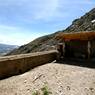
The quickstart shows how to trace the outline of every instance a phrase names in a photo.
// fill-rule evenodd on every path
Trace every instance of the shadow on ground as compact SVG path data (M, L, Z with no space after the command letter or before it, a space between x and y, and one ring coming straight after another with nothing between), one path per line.
M56 61L56 63L63 64L73 65L77 66L90 68L95 69L95 58L87 60L88 59L84 59L72 58L62 58L64 59L60 59L59 61Z

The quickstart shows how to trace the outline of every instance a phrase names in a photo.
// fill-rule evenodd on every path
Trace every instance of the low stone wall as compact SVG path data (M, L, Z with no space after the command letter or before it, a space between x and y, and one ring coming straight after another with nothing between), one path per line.
M22 73L24 73L24 72L37 66L41 66L40 65L48 63L54 61L56 59L57 51L47 51L45 52L31 53L27 54L23 54L10 56L2 57L0 59L0 79L2 79L10 76L15 75Z

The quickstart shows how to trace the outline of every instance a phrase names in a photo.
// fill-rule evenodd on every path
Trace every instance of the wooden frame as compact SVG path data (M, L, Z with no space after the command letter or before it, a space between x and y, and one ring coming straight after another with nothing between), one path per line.
M59 33L61 34L57 35L57 39L61 39L61 41L63 41L65 45L65 47L63 51L65 53L64 56L67 57L81 57L89 59L95 55L95 42L94 44L95 40L95 32L79 32L77 33Z

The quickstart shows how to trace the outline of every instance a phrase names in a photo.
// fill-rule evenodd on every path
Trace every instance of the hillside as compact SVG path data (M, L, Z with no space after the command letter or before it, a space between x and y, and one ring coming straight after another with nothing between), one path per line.
M0 45L0 56L5 54L9 52L18 47L19 46L13 45L1 44Z
M83 16L79 18L74 20L71 25L64 30L63 30L59 32L53 33L55 34L48 35L38 38L31 42L27 44L20 47L21 48L16 49L6 55L10 55L17 54L26 53L35 52L48 50L53 49L55 49L56 44L60 41L56 40L56 36L58 33L65 32L72 32L87 31L95 31L95 8L93 9L89 12L87 13Z
M65 30L63 31L68 32L72 32L85 31L94 31L95 29L95 8L93 9L89 12L87 13L83 16L79 18L74 20L72 23L72 25L71 25Z
M8 55L21 54L33 52L36 52L50 50L54 50L55 49L55 45L59 42L56 40L56 35L60 32L56 32L56 33L48 35L41 37L40 37L29 43L25 45L23 45L17 49L15 49L6 55Z

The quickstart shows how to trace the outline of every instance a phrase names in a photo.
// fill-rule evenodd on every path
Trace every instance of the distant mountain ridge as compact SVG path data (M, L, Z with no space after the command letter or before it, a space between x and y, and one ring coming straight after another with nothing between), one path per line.
M87 13L83 16L79 18L74 20L71 25L64 30L54 33L50 35L48 35L38 38L31 42L18 48L19 49L16 49L7 54L7 55L20 54L34 52L42 51L54 49L56 48L56 44L60 41L56 39L56 35L58 35L60 33L67 32L67 33L71 32L75 32L88 31L95 31L95 8L94 8L89 12Z
M3 44L0 43L0 56L3 55L7 54L9 52L18 47L17 45L13 45Z

